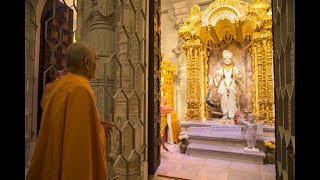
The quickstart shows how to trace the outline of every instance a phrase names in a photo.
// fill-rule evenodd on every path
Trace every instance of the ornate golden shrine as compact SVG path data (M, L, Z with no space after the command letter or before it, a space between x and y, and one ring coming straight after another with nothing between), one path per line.
M270 123L274 122L274 92L273 83L272 36L272 12L269 4L263 0L253 0L251 4L238 0L215 0L205 11L201 12L199 5L193 6L189 17L179 31L179 35L186 41L183 47L186 53L187 61L187 103L186 120L200 120L207 117L207 107L204 100L208 86L208 45L209 41L215 44L219 44L225 36L232 36L239 42L249 39L252 40L249 49L252 60L252 68L253 72L252 79L253 83L252 94L253 113L262 118L267 118Z

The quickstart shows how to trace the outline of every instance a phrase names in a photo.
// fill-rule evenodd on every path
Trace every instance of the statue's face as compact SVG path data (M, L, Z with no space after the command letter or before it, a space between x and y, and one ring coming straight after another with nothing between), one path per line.
M232 58L230 57L226 58L224 61L225 65L230 65L232 62Z

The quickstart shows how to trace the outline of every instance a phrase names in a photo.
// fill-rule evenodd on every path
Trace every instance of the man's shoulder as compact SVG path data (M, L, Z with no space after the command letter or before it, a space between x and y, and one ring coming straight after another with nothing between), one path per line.
M81 83L74 83L70 84L69 92L86 92L92 94L93 91L91 87L90 86L80 82Z
M73 93L80 94L78 93L82 94L86 92L90 94L93 94L93 91L88 81L84 81L83 79L79 78L76 76L67 76L62 78L61 78L58 83L59 89L64 91L68 93L69 94L75 94Z
M67 76L60 79L59 82L60 84L64 84L64 86L67 85L70 87L74 87L85 88L90 89L90 84L89 84L83 80L83 79L76 76L68 76L67 74Z

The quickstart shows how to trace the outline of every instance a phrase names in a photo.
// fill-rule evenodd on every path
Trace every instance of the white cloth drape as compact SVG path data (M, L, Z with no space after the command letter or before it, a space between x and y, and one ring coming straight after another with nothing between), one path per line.
M174 144L173 138L173 134L171 120L171 116L170 112L167 116L167 123L168 127L167 136L167 143L170 144Z

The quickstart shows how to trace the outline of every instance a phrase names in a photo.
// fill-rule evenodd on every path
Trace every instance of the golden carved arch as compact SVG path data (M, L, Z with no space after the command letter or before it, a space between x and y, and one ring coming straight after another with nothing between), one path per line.
M252 78L254 85L252 89L253 96L252 100L253 104L253 112L259 116L268 119L270 123L274 121L273 85L272 74L273 76L272 59L272 15L270 5L264 0L253 0L250 4L239 0L216 0L205 10L202 13L199 5L192 6L189 16L184 24L179 30L179 35L185 40L184 49L186 53L187 61L187 105L186 120L197 120L206 119L206 105L204 101L208 85L208 67L207 63L208 57L208 42L210 41L214 44L220 44L226 36L232 36L236 42L241 42L250 40L250 54L252 58L252 68L254 72Z
M224 1L218 0L209 5L209 7L203 12L202 21L202 26L206 27L209 26L215 26L217 22L224 19L228 19L231 23L237 23L235 22L244 20L246 13L247 8L248 10L248 3L242 1L236 0L232 0Z

